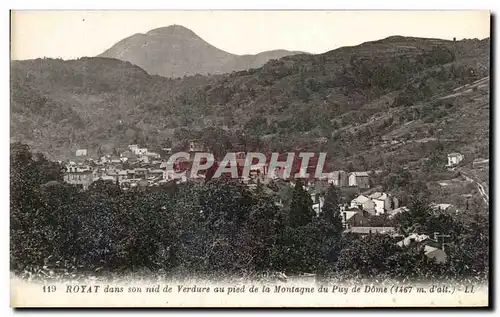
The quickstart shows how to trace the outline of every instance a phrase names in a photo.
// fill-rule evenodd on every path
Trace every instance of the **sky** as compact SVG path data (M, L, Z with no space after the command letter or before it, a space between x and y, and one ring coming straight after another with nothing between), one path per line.
M490 13L486 11L11 11L11 59L20 60L47 57L69 59L98 55L122 39L137 33L145 33L152 29L177 24L189 28L206 41L222 50L235 54L255 54L266 50L281 49L302 51L316 54L325 52L339 47L356 45L394 35L448 39L478 38L482 39L490 36Z

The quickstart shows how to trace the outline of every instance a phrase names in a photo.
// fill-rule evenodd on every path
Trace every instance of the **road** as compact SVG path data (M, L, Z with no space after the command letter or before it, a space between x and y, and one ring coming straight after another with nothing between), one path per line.
M469 175L461 170L459 170L460 175L466 180L470 182L474 182L476 184L479 191L483 199L487 206L489 206L489 196L486 192L483 185L480 183L471 178Z

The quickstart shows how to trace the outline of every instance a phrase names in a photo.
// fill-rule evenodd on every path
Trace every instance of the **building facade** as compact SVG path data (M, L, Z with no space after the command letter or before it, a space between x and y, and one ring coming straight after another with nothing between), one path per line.
M352 186L362 188L370 188L370 181L368 172L353 172L349 174L348 181L348 186Z

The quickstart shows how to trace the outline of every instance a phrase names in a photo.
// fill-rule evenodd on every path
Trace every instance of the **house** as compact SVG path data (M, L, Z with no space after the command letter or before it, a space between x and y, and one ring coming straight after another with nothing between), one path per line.
M101 168L96 168L94 171L94 178L99 177L106 175L106 168L100 167Z
M115 182L117 181L120 182L126 179L127 179L127 171L125 170L115 170L111 172L108 172L106 176L114 177L113 178Z
M402 240L396 243L399 247L408 247L413 245L416 243L420 243L430 238L429 236L424 234L420 235L420 234L413 233L406 237Z
M391 219L395 217L396 215L409 210L407 207L403 206L389 211L387 211L388 218Z
M75 155L78 157L87 156L87 149L77 149Z
M147 178L148 170L145 168L137 168L134 170L135 178L140 179L145 179Z
M128 171L126 170L121 170L117 172L117 180L120 182L127 179L128 177Z
M456 153L452 153L448 154L448 163L446 166L450 167L457 166L464 158L464 156L460 153L454 152Z
M149 157L151 161L152 160L156 160L161 158L159 157L161 157L159 153L152 152L148 152L143 155L145 155Z
M362 211L358 209L351 209L342 212L342 223L344 227L344 228L359 227L365 226L369 224L369 219L364 216Z
M428 245L424 245L424 254L428 257L435 260L436 262L441 263L446 263L447 261L447 255L445 251L440 248Z
M130 170L126 170L127 175L126 178L127 179L134 179L135 177L135 171L132 169L128 169Z
M102 181L110 183L115 183L116 181L115 177L113 176L108 175L104 175L104 176L99 177L93 180L96 181Z
M169 180L175 180L178 176L176 178L175 174L180 172L173 169L165 169L167 170L163 171L163 179L168 181Z
M128 171L126 170L117 170L112 174L108 174L109 176L113 176L115 179L115 181L119 181L120 182L128 178Z
M359 227L352 227L345 230L344 229L344 233L347 233L360 235L381 234L385 234L393 236L399 236L396 232L395 228L393 227L363 227L357 226Z
M179 158L174 162L169 164L168 162L162 162L160 165L160 169L164 171L163 174L163 179L166 180L173 180L179 177L181 176L177 176L174 174L180 174L186 171L185 175L189 174L189 171L191 167L191 163L190 161L183 158Z
M105 169L105 170L108 175L111 174L115 173L119 170L120 170L117 166L113 165L108 165Z
M388 194L381 192L375 192L370 195L369 198L372 199L375 204L375 206L376 214L379 215L384 213L390 210L394 209L398 207L398 200L394 198Z
M148 153L148 149L146 148L137 148L134 153L138 156L144 155L144 154Z
M204 151L204 147L202 142L200 141L202 140L190 140L189 143L189 152L199 152Z
M348 181L348 186L356 186L360 188L370 188L370 177L368 172L352 172L349 174Z
M366 211L372 215L376 215L375 205L374 201L367 197L363 195L360 195L351 201L350 206L352 208L358 208L361 210Z
M163 178L164 171L160 169L153 169L148 171L148 175L149 177L158 178L160 179Z
M150 167L157 169L159 169L161 165L162 161L160 160L155 160L157 159L153 160L150 163Z
M126 150L126 151L120 153L120 158L124 158L131 159L136 157L135 153L134 152L130 150Z
M137 144L133 144L128 146L129 151L136 155L140 155L144 154L148 152L148 149L146 148L140 148Z
M121 164L122 162L123 161L119 158L113 157L115 158L111 158L109 163L111 164L118 165L116 164Z
M344 171L340 170L339 171L335 171L328 173L328 183L340 187L344 187L349 186L348 173Z
M386 200L388 200L387 194L379 192L376 192L368 196L374 202L375 206L375 210L377 215L384 213L386 209Z
M67 166L66 171L63 176L63 180L67 183L83 188L85 191L88 187L93 181L94 175L93 171L89 168L84 168L73 166Z
M400 241L396 243L399 247L405 248L410 247L422 247L425 255L430 258L435 260L439 263L445 263L447 260L447 255L440 244L436 240L430 239L430 237L426 235L422 234L422 235L416 233L412 233L407 237Z
M105 164L109 163L110 159L109 161L109 155L105 156L101 156L100 158L100 162L104 164Z
M139 147L137 144L132 144L134 145L129 145L128 148L132 153L135 153L136 151Z
M143 155L142 155L138 158L140 162L147 164L150 163L150 157L145 154Z

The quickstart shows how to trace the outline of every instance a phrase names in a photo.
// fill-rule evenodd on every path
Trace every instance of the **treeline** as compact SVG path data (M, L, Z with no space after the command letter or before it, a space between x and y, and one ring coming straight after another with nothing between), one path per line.
M338 190L332 185L325 194L325 203L318 218L313 210L311 198L300 183L295 186L289 202L279 204L269 188L260 184L255 191L249 191L247 187L232 180L219 179L203 183L190 183L123 192L117 185L99 182L93 183L87 192L62 182L61 166L48 161L41 155L32 155L26 146L14 143L11 147L11 269L18 273L37 272L43 269L74 273L129 273L143 270L160 271L170 274L181 271L186 276L214 274L247 276L261 272L278 271L292 274L304 272L341 278L353 276L362 277L425 278L486 278L488 273L488 219L476 219L466 223L446 214L434 215L428 204L421 200L415 200L408 211L395 220L401 233L446 233L451 235L447 245L448 263L439 264L426 257L421 248L401 248L395 244L399 240L386 235L370 235L363 238L344 234L339 209L342 198Z

